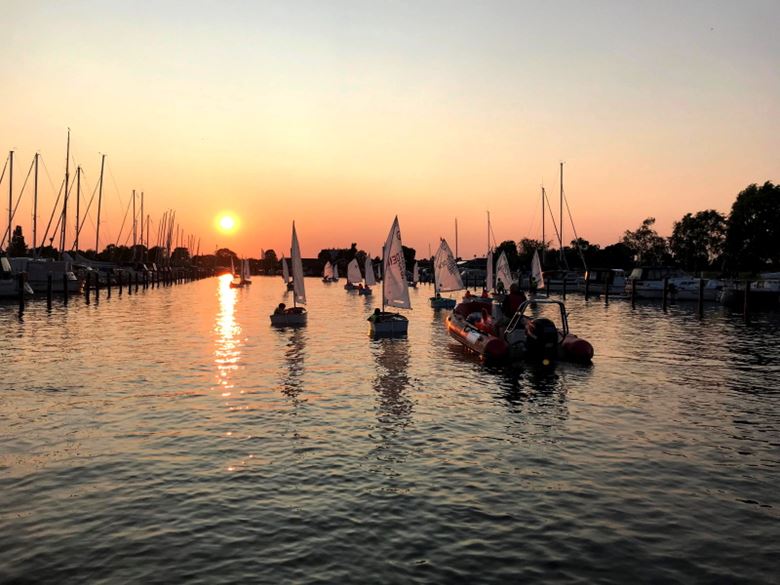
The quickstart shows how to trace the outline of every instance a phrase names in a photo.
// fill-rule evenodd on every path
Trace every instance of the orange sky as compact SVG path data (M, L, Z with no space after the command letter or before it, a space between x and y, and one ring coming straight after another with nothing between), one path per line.
M349 2L194 5L185 13L169 2L128 6L11 2L7 10L11 33L0 40L0 74L6 82L0 96L0 150L16 150L15 191L19 190L34 152L40 151L56 188L64 173L66 127L72 128L72 159L84 166L87 197L97 181L100 152L108 153L102 245L115 239L132 189L143 190L154 223L171 207L185 231L201 236L201 252L225 245L243 255L258 256L262 247L289 253L290 224L295 218L304 255L315 255L322 247L357 245L378 255L394 215L398 214L405 243L424 253L443 235L454 245L454 217L459 219L461 256L483 254L486 244L485 212L490 209L497 240L540 236L539 186L544 183L557 207L558 161L565 160L565 185L579 235L599 244L611 244L652 214L664 236L683 214L711 207L727 212L737 193L749 183L776 179L780 161L780 42L774 31L780 19L780 5L758 1L746 7L714 2L663 7L609 3L544 6L497 2L487 4L427 2L410 6ZM242 220L239 231L228 237L214 230L214 216L229 208ZM42 174L40 223L46 226L55 194ZM29 186L14 223L21 223L30 242L31 190ZM7 176L0 187L3 230L8 187ZM94 230L89 222L81 238L94 244Z

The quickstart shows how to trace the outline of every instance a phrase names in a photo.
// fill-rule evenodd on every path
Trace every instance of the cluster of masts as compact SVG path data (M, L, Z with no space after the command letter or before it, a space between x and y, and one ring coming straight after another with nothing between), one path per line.
M8 174L8 205L7 226L0 240L0 249L8 250L12 243L14 219L25 190L32 176L33 195L32 218L32 253L37 256L46 243L61 254L68 252L68 225L71 199L75 198L75 219L73 223L73 236L70 249L79 252L82 248L84 228L94 203L96 211L94 251L100 253L101 215L103 211L104 178L106 165L106 154L101 154L99 180L83 210L82 181L84 172L81 165L76 165L75 179L71 175L70 130L68 129L66 149L65 173L43 233L39 239L39 169L42 162L48 176L48 171L40 153L36 152L19 193L14 200L14 151L10 150L0 175L0 184ZM188 235L176 221L176 210L166 210L157 225L157 233L154 243L157 250L154 258L148 257L152 237L151 228L151 215L145 213L143 190L139 196L135 189L125 211L115 245L126 245L132 236L133 262L154 261L161 264L170 263L171 251L181 247L199 254L200 241L193 235ZM132 226L122 243L122 236L132 206Z

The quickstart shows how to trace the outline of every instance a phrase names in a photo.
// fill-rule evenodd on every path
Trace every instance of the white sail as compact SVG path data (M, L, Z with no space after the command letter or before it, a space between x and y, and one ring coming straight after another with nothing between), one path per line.
M374 272L373 265L371 258L367 254L364 267L365 271L365 282L366 286L372 286L376 285L376 280Z
M434 258L435 288L437 292L448 292L460 290L464 288L458 268L452 252L447 243L443 238Z
M499 281L503 284L503 288L507 293L512 282L512 277L509 265L505 252L502 251L501 256L500 256L496 265L496 285L497 289Z
M301 255L300 249L294 222L293 223L292 233L291 254L292 274L294 290L294 298L296 303L306 304L306 298L304 284L304 278Z
M242 279L246 280L247 282L251 277L249 263L248 259L244 259L242 265Z
M486 282L486 290L491 291L494 289L494 275L493 258L493 254L492 250L489 250L487 255Z
M415 262L413 269L412 278L412 282L416 285L419 281L419 267L417 262Z
M323 278L332 278L333 276L333 268L330 262L328 261L327 260L323 270Z
M284 257L283 256L281 260L282 264L282 274L284 282L287 283L290 281L290 275L287 263Z
M396 215L383 250L384 279L383 290L383 304L399 308L411 309L406 272L406 266L403 251L399 223Z
M532 262L532 277L536 280L537 288L542 289L545 287L544 282L543 273L539 256L538 250L536 250L533 257Z
M333 267L333 279L335 280L339 280L338 264L334 264Z
M231 276L235 276L236 275L235 270L233 259L232 255L231 258Z
M347 279L349 283L356 284L360 283L362 280L360 269L357 260L353 258L349 263L347 269Z

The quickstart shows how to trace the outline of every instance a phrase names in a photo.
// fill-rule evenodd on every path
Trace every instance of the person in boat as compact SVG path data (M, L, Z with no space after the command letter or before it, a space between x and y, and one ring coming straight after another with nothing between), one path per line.
M275 309L274 314L281 315L281 314L285 314L286 305L283 303L279 303L278 307Z
M490 298L489 297L489 294L487 290L488 289L483 289L481 296L481 298L486 299Z
M374 322L379 322L381 319L381 311L379 308L375 308L374 312L372 314L369 318L368 320Z
M502 303L502 312L505 319L508 320L516 313L522 303L527 300L525 294L520 289L519 285L513 282L510 286L509 294L505 297Z
M441 295L440 292L436 292L435 297L435 299L441 299Z
M471 292L467 290L466 291L464 297L465 298L471 298L472 296Z
M497 279L496 288L496 292L500 293L498 294L503 294L505 291L505 287L502 279Z

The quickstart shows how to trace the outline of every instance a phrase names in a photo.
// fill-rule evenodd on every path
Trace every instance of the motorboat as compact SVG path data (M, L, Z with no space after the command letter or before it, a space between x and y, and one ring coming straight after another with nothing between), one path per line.
M600 295L604 293L605 289L605 282L607 285L607 291L610 296L615 295L623 295L626 287L626 277L624 269L590 268L582 276L577 279L576 288L578 292L585 293L587 288L588 294Z
M20 283L19 276L20 273L13 270L8 258L4 257L0 257L0 298L18 298L20 293L19 284ZM33 295L33 290L22 276L23 295Z

